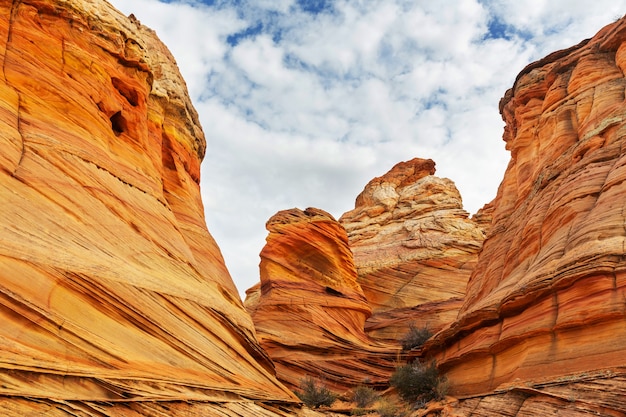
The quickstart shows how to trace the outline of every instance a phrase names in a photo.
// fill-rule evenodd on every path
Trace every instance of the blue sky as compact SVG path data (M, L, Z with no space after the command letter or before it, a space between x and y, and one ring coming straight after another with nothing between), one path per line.
M438 2L422 0L214 0L208 1L108 0L126 15L132 13L144 24L156 30L176 58L202 122L207 141L207 153L203 163L201 184L208 228L218 242L241 294L258 281L258 256L266 238L265 222L280 209L315 207L328 211L338 218L353 207L355 198L369 180L384 173L398 162L418 157L434 159L438 176L453 179L460 191L467 211L473 213L494 198L510 156L502 143L503 122L498 112L498 101L524 66L556 50L577 44L626 12L626 0L517 0L447 0Z

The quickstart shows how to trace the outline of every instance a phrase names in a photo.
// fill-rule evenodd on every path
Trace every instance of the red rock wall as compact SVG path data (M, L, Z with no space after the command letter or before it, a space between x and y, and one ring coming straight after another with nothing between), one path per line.
M460 194L451 180L434 176L435 164L432 160L416 158L397 164L387 173L370 181L356 200L355 209L344 214L340 219L348 234L350 247L353 252L358 273L358 281L374 313L366 325L369 335L396 343L407 333L410 324L428 327L434 332L455 319L462 302L469 276L475 265L485 232L464 212Z
M252 321L241 303L218 248L206 229L199 189L199 165L205 151L204 135L172 57L152 32L133 19L122 16L104 1L0 0L0 199L2 206L0 224L0 348L0 415L103 415L214 415L222 406L231 415L282 415L291 414L262 404L266 401L298 401L275 377L273 365L257 343Z
M297 389L301 379L307 376L323 378L328 387L341 393L366 381L376 385L385 384L394 368L398 347L372 341L364 332L365 321L371 314L371 309L357 281L357 275L345 230L330 214L318 209L309 208L304 211L293 209L279 212L267 222L268 235L266 244L261 253L260 273L261 285L248 291L246 305L251 312L261 344L275 363L278 378L292 388Z
M511 159L494 204L492 227L467 288L467 295L458 319L438 336L429 347L450 380L453 393L460 396L488 395L481 399L467 400L468 416L488 416L495 403L505 404L504 397L493 392L509 392L510 402L499 411L508 415L582 415L591 412L601 415L624 415L624 371L626 364L626 261L625 253L626 139L626 21L621 20L604 28L592 39L567 50L557 52L525 68L500 104L506 126L504 136Z

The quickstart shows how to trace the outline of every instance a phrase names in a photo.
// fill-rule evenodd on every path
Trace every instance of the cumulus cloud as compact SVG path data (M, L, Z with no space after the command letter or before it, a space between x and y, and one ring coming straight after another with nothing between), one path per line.
M395 163L417 157L432 158L437 162L437 175L453 179L460 191L467 211L472 213L494 198L509 157L501 140L503 123L498 112L498 101L523 67L557 49L567 48L590 36L626 11L626 0L597 0L592 3L572 0L450 0L438 2L399 0L179 0L109 0L124 13L132 13L157 32L176 57L205 130L208 146L202 170L202 189L208 226L221 248L232 275L241 293L258 281L258 257L266 235L264 224L277 211L293 207L320 207L338 217L353 207L355 198L369 180L388 171Z

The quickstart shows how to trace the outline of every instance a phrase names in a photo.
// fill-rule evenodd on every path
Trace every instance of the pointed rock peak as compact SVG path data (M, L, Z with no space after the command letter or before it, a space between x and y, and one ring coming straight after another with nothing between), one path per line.
M380 177L375 178L368 183L368 186L376 183L387 182L394 184L400 187L410 184L428 175L434 175L436 170L435 167L435 162L431 159L414 158L408 161L400 162L384 175Z
M382 176L372 179L357 198L355 204L355 208L376 203L380 203L386 206L390 206L397 202L397 194L396 189L402 187L412 184L422 178L435 173L435 162L430 159L413 158L414 159L396 164L392 169Z
M413 308L426 303L441 302L463 296L468 278L484 239L483 231L462 208L462 199L452 180L435 176L435 163L430 159L415 159L395 165L388 173L369 182L357 200L356 208L342 215L339 221L347 231L350 248L353 253L358 275L358 281L375 313L402 308ZM434 326L439 325L441 320L430 321Z
M355 235L351 232L355 227L360 229L366 223L386 223L393 219L407 218L435 211L450 210L454 211L454 216L467 218L468 214L463 210L462 197L451 179L435 177L435 162L430 159L415 158L409 161L398 163L388 172L382 176L372 179L357 198L354 209L342 215L339 221L346 229L351 240Z

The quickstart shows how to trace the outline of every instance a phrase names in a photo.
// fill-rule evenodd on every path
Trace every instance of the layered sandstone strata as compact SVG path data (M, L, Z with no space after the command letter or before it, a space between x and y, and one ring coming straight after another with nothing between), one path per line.
M104 1L79 1L26 0L0 2L0 199L3 208L0 223L0 415L43 415L216 415L223 411L224 415L284 415L290 413L266 401L293 403L298 399L275 378L274 366L258 344L251 319L243 307L217 247L206 228L199 188L199 166L205 151L205 138L173 58L153 33L133 18L125 18Z
M282 211L273 216L266 225L269 232L266 244L261 252L260 285L248 291L247 306L251 312L261 344L275 363L278 377L290 387L297 388L301 379L306 376L324 378L327 386L341 393L366 381L384 386L395 366L397 347L374 342L364 332L365 321L371 315L371 309L357 280L357 275L345 230L330 214L318 209L309 208L305 210L293 209Z
M374 313L368 324L368 331L377 337L396 341L405 334L410 323L428 327L435 331L455 319L462 302L469 276L475 265L484 237L484 230L471 220L463 209L461 196L451 180L435 176L435 163L429 159L415 159L397 164L387 173L370 181L356 200L355 209L344 214L340 219L348 234L350 247L353 253L358 273L358 281Z
M622 19L604 28L593 38L567 50L559 51L525 68L501 102L501 111L506 124L504 136L511 159L494 204L492 228L468 285L466 298L458 319L429 345L428 352L436 356L456 395L487 395L463 403L469 416L488 416L496 409L508 415L623 415L626 411L623 399L626 391L626 245L626 100L626 21Z

